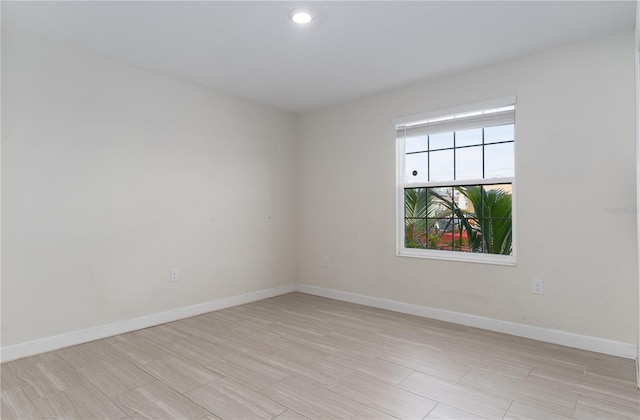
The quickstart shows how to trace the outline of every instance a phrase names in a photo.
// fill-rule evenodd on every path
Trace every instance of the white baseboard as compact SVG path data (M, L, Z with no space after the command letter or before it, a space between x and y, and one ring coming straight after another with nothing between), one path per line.
M248 293L162 312L91 328L48 337L28 342L5 347L0 350L0 362L5 362L92 341L174 321L234 306L240 305L293 292L296 290L296 283L291 283L282 286Z
M521 324L417 305L307 285L290 283L279 287L244 294L203 303L87 329L53 336L5 347L0 350L0 362L5 362L129 332L199 315L205 313L286 294L295 291L364 305L479 328L576 348L633 359L638 357L638 347L633 344Z
M297 291L308 294L399 312L468 326L523 337L560 345L633 359L638 358L638 346L634 344L616 341L590 336L586 336L573 333L504 321L473 315L390 300L302 284L298 284Z

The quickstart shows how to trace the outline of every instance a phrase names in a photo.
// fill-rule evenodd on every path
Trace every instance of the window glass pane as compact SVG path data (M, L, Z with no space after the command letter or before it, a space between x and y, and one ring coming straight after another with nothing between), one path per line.
M420 152L427 151L427 144L428 136L421 136L419 137L407 137L405 140L405 153Z
M427 248L441 250L452 250L453 224L451 218L438 218L433 220L432 226L430 227Z
M466 146L471 145L478 145L482 144L482 129L481 128L477 129L467 130L461 131L457 131L455 135L455 141L456 147Z
M514 141L514 127L513 123L508 125L489 127L485 128L485 144L490 143L506 141Z
M451 229L447 231L445 237L443 238L449 247L448 249L451 249L457 251L470 252L470 247L468 239L468 233L464 226L462 219L458 218L453 218L452 221Z
M413 189L405 189L405 247L410 248L426 248L427 242L427 221L426 217L427 213L427 188L415 188Z
M485 178L500 177L514 177L514 143L505 143L501 144L485 145Z
M445 150L443 151L430 152L430 176L429 180L432 182L437 181L444 181L453 180L454 171L453 162L453 150Z
M446 133L442 133L434 134L429 136L429 150L433 150L447 148L453 148L453 132L448 132Z
M483 186L483 210L478 218L478 225L483 233L483 252L488 253L510 255L512 254L512 184L500 184L498 185L489 185Z
M456 180L481 179L482 177L482 146L476 146L459 149L456 149Z
M406 182L426 182L428 179L428 153L424 152L420 153L410 154L406 155L405 166L405 176Z
M501 190L509 194L511 194L512 190L512 184L510 183L506 183L502 184L487 184L483 186L484 189L488 191L497 190Z
M463 210L464 211L473 211L473 208L471 203L469 199L457 189L455 191L455 199L454 197L455 202L459 209Z
M430 188L428 192L429 198L428 196L430 208L429 217L438 218L451 217L451 211L453 204L455 190L451 187L443 187L441 188Z

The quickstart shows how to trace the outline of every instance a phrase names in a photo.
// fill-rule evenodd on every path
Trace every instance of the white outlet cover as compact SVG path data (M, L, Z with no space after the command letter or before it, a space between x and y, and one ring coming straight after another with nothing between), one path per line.
M535 294L544 294L544 284L543 280L538 279L534 279L533 282L532 292Z

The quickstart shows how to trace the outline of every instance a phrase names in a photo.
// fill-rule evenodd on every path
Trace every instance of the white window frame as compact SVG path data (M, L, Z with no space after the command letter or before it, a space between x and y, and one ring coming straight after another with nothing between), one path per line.
M516 266L516 177L485 178L476 180L423 182L405 182L405 138L397 136L396 143L396 255L400 257L408 257L467 262L512 266ZM489 184L491 183L497 184L504 183L511 183L512 189L512 255L504 255L441 250L409 248L405 248L405 188L421 188ZM448 117L455 115L516 105L517 96L510 96L487 101L454 107L396 118L393 122L396 127L408 125L419 122ZM514 140L514 170L518 171L515 165L517 144ZM518 130L514 125L514 130ZM517 139L517 134L513 137Z

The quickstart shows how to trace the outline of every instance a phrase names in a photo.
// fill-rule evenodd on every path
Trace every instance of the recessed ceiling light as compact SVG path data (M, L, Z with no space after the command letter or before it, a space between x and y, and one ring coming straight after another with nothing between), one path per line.
M309 23L312 19L312 17L310 13L305 11L299 10L291 13L290 17L293 22L297 24L305 24Z

